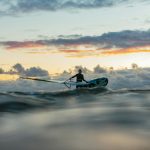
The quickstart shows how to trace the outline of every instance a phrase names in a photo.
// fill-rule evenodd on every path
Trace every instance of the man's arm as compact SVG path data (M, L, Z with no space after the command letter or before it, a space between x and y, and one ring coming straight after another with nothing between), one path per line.
M83 81L85 81L86 83L90 83L84 79L84 75L83 77Z
M86 83L90 83L84 79L82 80L85 81Z
M77 75L77 74L69 78L70 81L71 79L76 77Z

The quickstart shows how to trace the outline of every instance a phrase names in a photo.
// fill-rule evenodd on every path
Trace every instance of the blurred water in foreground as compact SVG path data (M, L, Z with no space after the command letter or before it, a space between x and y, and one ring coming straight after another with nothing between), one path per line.
M57 150L72 150L76 149L81 150L120 150L150 150L150 144L149 142L150 138L150 90L132 90L110 91L103 89L100 93L100 89L95 89L95 91L75 91L75 90L67 92L51 93L23 93L13 92L0 94L1 103L0 108L1 112L0 121L0 150L9 150L7 149L16 150L20 149L23 150L50 150L48 149Z

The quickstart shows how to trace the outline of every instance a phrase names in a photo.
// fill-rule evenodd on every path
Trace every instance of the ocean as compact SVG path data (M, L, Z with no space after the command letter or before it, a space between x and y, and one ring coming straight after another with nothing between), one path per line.
M102 74L101 76L105 76L109 79L109 83L107 87L103 88L85 89L76 90L75 88L68 89L62 85L17 79L13 81L0 81L0 150L80 150L150 150L150 74L150 70L147 68L139 71L131 70ZM98 77L100 74L96 74L87 76L88 79ZM58 78L63 79L63 77L56 77Z

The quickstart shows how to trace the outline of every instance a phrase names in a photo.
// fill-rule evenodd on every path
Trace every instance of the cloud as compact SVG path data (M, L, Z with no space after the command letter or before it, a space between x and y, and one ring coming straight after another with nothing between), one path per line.
M0 74L3 74L4 72L4 71L1 67L0 69Z
M72 72L75 73L77 73L79 69L81 69L83 73L90 73L91 72L88 68L81 66L75 66Z
M14 71L6 72L12 74L13 74L17 73L16 74L27 76L33 77L40 76L40 77L45 76L49 76L48 70L47 72L46 70L39 68L41 67L33 67L26 69L20 64L18 64L20 63L16 64L11 68L15 70Z
M132 69L138 69L138 65L134 63L130 66L132 66Z
M27 48L27 49L32 48L32 49L35 48L40 48L45 46L43 42L45 41L42 42L38 41L25 41L21 42L17 41L7 41L5 42L0 42L0 45L7 46L5 47L9 50L10 48L10 50L14 49Z
M0 2L0 6L4 8L3 9L0 13L2 15L10 15L10 11L13 14L22 13L26 13L38 11L55 11L67 9L90 9L94 8L111 7L117 5L124 2L124 0L81 0L44 0L36 0L32 1L24 0L14 0L16 1L8 0L1 0Z
M74 50L70 49L72 50L60 50L55 52L58 53L58 52L61 53L66 54L67 57L72 57L70 58L76 57L81 58L93 56L99 56L100 55L99 52L91 49L92 50Z
M105 33L101 35L93 36L63 36L62 35L56 38L50 39L45 39L30 41L0 41L0 46L3 46L5 49L10 50L24 50L30 53L41 53L45 52L58 53L63 53L67 55L69 57L81 57L105 55L110 55L125 54L143 52L150 52L150 30L143 31L137 30L124 30L126 31L115 32L111 32Z
M39 67L32 67L28 69L26 69L25 74L27 76L49 76L49 75L48 71L44 70Z
M82 9L93 9L98 8L111 7L123 4L131 4L135 3L131 0L125 0L127 1L121 0L81 0L83 1L79 0L31 0L33 1L25 0L13 0L15 1L9 0L2 0L0 1L0 5L3 9L0 12L1 15L17 15L23 13L27 13L41 11L52 11L52 12L61 10ZM137 0L136 3L139 2L148 1L144 0Z
M32 47L32 48L40 46L53 46L51 45L63 47L64 46L72 46L77 47L82 45L89 46L94 45L98 48L101 49L120 48L128 48L145 46L149 46L150 44L150 30L145 31L135 30L134 31L128 30L124 30L126 31L115 32L111 32L103 34L99 36L84 36L77 38L59 38L47 40L28 41L21 41L23 42L14 41L0 42L0 44L6 46L6 48L11 49L24 48L28 48Z
M24 68L21 64L17 63L19 64L16 64L12 67L17 73L22 74L26 71L25 70Z
M41 1L43 0L38 0L30 1L26 0L20 1L18 0L15 8L16 10L20 10L24 12L38 10L42 10L55 11L63 9L74 8L82 9L95 8L104 7L108 7L116 5L116 2L117 1L111 0L90 0L92 1L86 0L81 0L83 1L77 0L50 0L52 1L47 0ZM123 0L118 0L117 2L122 4Z
M150 48L148 49L140 49L136 47L134 48L121 49L117 50L110 50L101 52L101 54L108 55L117 55L124 54L137 53L150 53Z
M107 71L107 70L99 65L98 64L95 68L94 66L94 73L106 73Z
M125 89L123 88L131 89L135 89L150 88L150 75L149 77L150 73L150 68L136 68L131 69L126 69L118 71L114 71L113 73L109 74L107 74L107 76L109 79L109 87L113 89Z

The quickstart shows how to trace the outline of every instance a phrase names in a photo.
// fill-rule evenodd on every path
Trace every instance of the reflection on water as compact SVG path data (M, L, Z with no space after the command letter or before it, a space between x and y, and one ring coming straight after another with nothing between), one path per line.
M122 90L120 91L105 91L101 92L95 91L91 92L85 91L79 92L72 91L60 93L22 93L17 92L1 93L0 95L1 101L0 110L1 108L0 125L0 150L76 150L150 150L150 145L149 141L150 137L150 95L149 90Z

